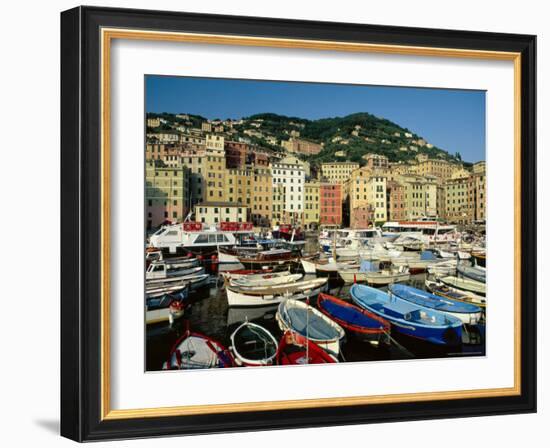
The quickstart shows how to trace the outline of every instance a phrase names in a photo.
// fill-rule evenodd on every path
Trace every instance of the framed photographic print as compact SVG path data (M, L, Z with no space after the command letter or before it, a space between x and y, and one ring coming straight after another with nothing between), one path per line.
M536 325L535 36L118 9L79 7L61 14L62 308L61 435L80 441L536 412Z

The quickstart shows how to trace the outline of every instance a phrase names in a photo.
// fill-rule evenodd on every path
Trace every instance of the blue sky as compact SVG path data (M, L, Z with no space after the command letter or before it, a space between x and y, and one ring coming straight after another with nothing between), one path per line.
M222 79L154 76L149 74L146 78L146 112L192 113L212 119L240 118L263 112L271 112L283 115L312 119L340 116L358 112L367 112L389 120L416 133L435 145L452 153L459 152L465 161L473 162L485 159L485 91L390 87L337 84Z

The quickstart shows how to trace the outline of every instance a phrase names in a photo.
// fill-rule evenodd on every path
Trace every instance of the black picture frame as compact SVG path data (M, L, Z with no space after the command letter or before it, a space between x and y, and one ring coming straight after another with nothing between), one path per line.
M61 435L77 441L81 441L306 427L536 412L536 266L536 36L525 35L293 20L90 7L77 7L61 14L61 363ZM101 229L100 76L100 31L102 27L313 40L323 40L428 47L517 52L521 53L521 309L521 395L514 396L299 409L225 413L202 415L101 420L101 264L100 241Z

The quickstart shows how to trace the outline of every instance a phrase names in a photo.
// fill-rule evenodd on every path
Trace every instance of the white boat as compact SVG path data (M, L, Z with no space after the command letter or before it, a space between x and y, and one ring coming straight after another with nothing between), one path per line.
M225 368L234 366L235 362L230 351L217 341L205 335L195 332L186 331L184 335L177 341L169 356L169 359L163 365L163 370L205 369L206 368Z
M259 270L240 270L233 272L226 272L222 273L223 278L227 281L233 279L237 279L246 278L252 280L254 280L279 277L283 276L287 276L291 274L289 270L274 272L272 272L266 269L266 272L264 273L259 272Z
M475 304L482 308L485 308L487 304L487 298L469 291L461 290L437 281L425 280L425 284L428 290L437 295L455 300L467 302Z
M231 279L229 284L232 286L250 287L251 286L265 286L263 287L285 284L289 284L300 280L304 276L301 274L290 274L286 276L279 276L271 277L268 275L266 275L261 278L255 279L251 279L246 277L242 277L237 279Z
M231 247L240 245L244 242L251 242L255 241L252 224L247 222L243 223L222 222L217 226L206 226L198 222L186 222L178 224L174 224L162 227L149 238L149 246L160 249L168 249L170 253L176 253L178 248L196 251L196 252L216 250L221 246Z
M409 236L420 237L425 243L440 244L458 241L459 236L455 225L442 224L435 220L427 218L423 218L415 221L386 222L382 227L383 236L399 236L394 242L396 245L401 236Z
M171 325L175 320L180 318L184 315L185 309L188 303L187 300L190 287L186 286L182 289L174 294L147 294L145 305L146 315L145 317L147 325L163 322L170 322Z
M408 268L403 266L397 267L393 266L388 268L379 269L372 263L367 261L363 261L360 269L348 270L339 271L339 275L346 284L359 283L367 283L373 285L387 285L392 283L403 282L410 280L410 274Z
M289 284L279 285L269 287L261 286L244 287L230 286L226 288L228 303L229 306L265 306L271 304L276 304L290 298L299 300L303 300L308 298L317 296L326 287L327 281L326 277L318 279L306 280Z
M276 316L279 326L283 332L290 331L306 340L312 341L331 354L337 357L340 352L340 343L345 336L345 333L342 327L320 311L302 302L292 299L288 299L280 304Z
M315 261L302 258L301 263L305 273L307 274L326 273L335 273L341 269L350 268L358 265L356 261L346 262L335 262L332 258L325 260L319 260Z
M181 279L186 276L190 275L194 275L203 274L205 270L204 267L197 266L188 268L170 270L164 261L160 262L151 263L147 269L145 277L147 281L157 280L176 279Z
M189 283L190 290L195 290L203 287L209 285L209 274L198 273L174 278L166 279L155 279L146 281L146 291L151 291L155 289L162 288L170 287L172 285L179 284L177 285Z
M479 294L486 295L486 284L473 280L460 278L453 276L446 276L439 279L447 285L452 286L461 290L470 291Z
M457 260L455 259L441 259L441 261L438 261L432 264L428 265L427 270L429 274L439 277L440 276L447 276L456 274Z
M243 366L263 366L273 364L277 353L278 346L278 342L270 332L262 326L249 322L243 322L231 335L231 349L237 364Z

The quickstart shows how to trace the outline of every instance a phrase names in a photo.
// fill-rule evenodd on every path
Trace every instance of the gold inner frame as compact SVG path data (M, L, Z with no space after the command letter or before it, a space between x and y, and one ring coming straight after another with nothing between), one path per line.
M293 39L263 38L257 37L182 33L102 28L101 33L101 209L101 293L101 419L119 419L195 415L201 414L313 408L324 407L406 402L510 396L521 395L521 239L521 53L507 52L359 43ZM514 168L515 174L514 225L514 387L504 388L361 396L311 399L180 406L115 410L110 407L110 217L110 51L112 39L181 42L220 45L231 45L354 52L499 60L514 61Z

